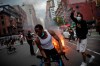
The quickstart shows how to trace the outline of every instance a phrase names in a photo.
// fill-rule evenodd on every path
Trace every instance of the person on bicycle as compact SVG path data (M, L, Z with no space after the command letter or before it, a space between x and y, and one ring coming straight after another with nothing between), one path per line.
M44 30L42 25L41 24L37 24L34 29L35 29L35 31L38 36L35 40L36 44L40 51L43 57L45 57L45 61L48 63L45 63L45 66L51 66L50 63L50 58L52 58L54 60L61 60L62 64L62 66L64 66L63 62L62 61L61 57L57 51L52 43L52 37L54 37L58 42L60 47L61 53L62 51L60 38L56 35L54 31L50 30ZM59 63L59 62L58 61L58 63Z

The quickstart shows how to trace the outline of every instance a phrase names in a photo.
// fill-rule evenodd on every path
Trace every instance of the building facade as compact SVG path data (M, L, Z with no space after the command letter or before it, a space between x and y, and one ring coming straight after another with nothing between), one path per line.
M9 35L18 34L18 31L17 22L20 16L19 12L18 14L16 10L16 8L15 10L12 6L8 5L4 5L0 6L0 36L4 36Z
M17 27L19 28L18 31L22 32L26 30L27 27L24 25L27 24L27 17L26 12L20 7L22 6L16 5L12 6L16 9L17 13L19 13L21 16L19 19L17 23ZM19 23L19 21L20 21L20 22ZM21 27L22 26L24 27ZM22 29L24 30L21 30Z
M99 12L99 9L96 7L96 2L97 2L96 0L61 0L60 4L59 4L59 7L57 8L57 10L56 10L56 16L62 16L63 15L63 18L66 23L71 23L73 21L70 19L70 12L71 12L71 10L73 8L75 11L80 12L83 14L83 16L86 21L96 20L97 16L96 15ZM96 1L96 2L95 1ZM98 9L98 10L97 9ZM98 12L97 12L98 11Z
M47 28L49 28L52 21L52 18L51 13L53 10L52 11L53 7L51 3L51 0L48 0L46 3L46 10L45 23L45 28L49 29Z
M34 29L33 29L36 24L38 23L36 15L34 8L34 6L30 4L23 4L22 7L26 13L27 17L27 23L25 24L26 28L26 30L30 30L34 31Z

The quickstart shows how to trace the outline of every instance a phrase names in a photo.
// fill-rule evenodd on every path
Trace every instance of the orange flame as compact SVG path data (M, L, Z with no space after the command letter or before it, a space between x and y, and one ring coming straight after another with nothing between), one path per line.
M65 50L65 45L63 36L60 34L58 36L60 39L62 44L62 48L64 52ZM52 41L53 44L59 53L59 51L60 50L58 42L53 38Z

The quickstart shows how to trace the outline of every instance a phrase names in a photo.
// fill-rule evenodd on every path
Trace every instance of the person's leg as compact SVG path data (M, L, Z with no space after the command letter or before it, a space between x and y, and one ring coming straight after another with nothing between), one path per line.
M71 39L71 33L69 36L69 42Z
M77 41L77 47L76 49L79 53L80 45L78 39Z
M73 33L72 37L72 41L73 39L75 42L75 38Z
M32 55L35 55L34 49L32 43L30 45L30 51Z
M34 49L32 43L31 39L29 42L28 40L28 43L30 47L30 51L31 55L35 55Z
M51 66L50 59L50 50L45 50L44 48L44 51L47 57L44 62L46 62L45 65L46 66Z
M71 33L71 40L73 40L73 37Z
M64 51L61 55L63 57L67 60L69 60L66 56Z
M91 55L87 53L84 54L89 58L90 58L89 61L89 63L91 63L95 57L96 56Z
M85 52L81 52L82 54L83 62L87 63L86 62L86 56Z
M59 55L59 54L55 48L50 51L51 52L51 56L53 60L57 60L58 62L59 65L61 61L62 66L64 66L64 64L62 60L61 55Z
M79 51L80 51L82 55L83 61L81 65L82 66L87 66L86 60L86 56L87 57L85 52L87 43L87 39L81 39Z

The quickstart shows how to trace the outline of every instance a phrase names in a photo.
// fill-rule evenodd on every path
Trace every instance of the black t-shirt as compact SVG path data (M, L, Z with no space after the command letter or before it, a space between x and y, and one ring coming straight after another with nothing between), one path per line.
M29 33L27 35L27 40L32 40L33 36Z
M88 31L87 24L85 20L78 21L74 16L74 13L71 13L70 18L71 16L71 19L75 22L76 26L76 33L77 37L81 39L85 39L87 36Z

